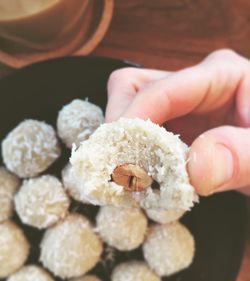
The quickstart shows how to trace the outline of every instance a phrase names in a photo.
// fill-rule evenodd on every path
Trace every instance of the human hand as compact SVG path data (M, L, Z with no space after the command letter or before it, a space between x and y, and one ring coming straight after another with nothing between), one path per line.
M179 134L183 140L190 144L189 160L187 166L191 182L200 195L207 195L217 192L234 189L250 194L250 81L250 61L230 50L220 50L211 54L197 65L175 72L161 71L145 69L126 68L112 72L108 84L108 102L106 110L106 121L109 122L121 117L149 119L154 122L166 126L168 130Z

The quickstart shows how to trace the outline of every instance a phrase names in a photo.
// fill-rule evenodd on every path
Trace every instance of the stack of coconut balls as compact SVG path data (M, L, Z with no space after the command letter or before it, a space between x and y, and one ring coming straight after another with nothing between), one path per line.
M57 123L57 131L50 125L38 120L24 120L11 131L2 142L2 158L5 166L0 167L0 280L15 281L48 281L59 280L82 281L159 281L188 267L193 262L195 246L194 238L188 229L178 220L191 208L198 198L189 182L185 166L188 148L178 137L149 121L124 119L104 125L103 112L99 107L87 101L77 99L64 106L58 114ZM66 151L65 146L73 151L69 162L64 163L60 178L49 173L51 164L59 161L62 151ZM30 233L35 231L42 238L34 245ZM38 251L38 259L32 259L34 251Z

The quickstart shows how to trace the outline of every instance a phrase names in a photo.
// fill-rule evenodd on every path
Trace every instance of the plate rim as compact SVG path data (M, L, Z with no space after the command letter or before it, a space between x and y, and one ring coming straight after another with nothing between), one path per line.
M90 60L99 61L117 63L123 63L125 67L142 67L142 66L132 61L124 59L119 59L110 57L102 56L98 56L92 55L94 56L69 56L50 59L39 62L36 62L19 69L15 69L12 73L0 78L0 85L3 81L8 80L28 70L28 71L34 67L38 67L41 65L60 62L66 61L64 62L71 61L72 63L75 61L92 61ZM248 211L247 202L247 198L243 195L241 196L242 204L242 210L244 210L244 218L242 218L244 231L241 235L242 239L240 253L241 251L241 256L239 255L238 262L234 262L234 266L228 271L228 275L234 276L235 281L240 271L243 259L245 252L247 239L247 228L248 222L247 209ZM237 191L232 191L232 193L238 193ZM233 258L237 261L236 256Z

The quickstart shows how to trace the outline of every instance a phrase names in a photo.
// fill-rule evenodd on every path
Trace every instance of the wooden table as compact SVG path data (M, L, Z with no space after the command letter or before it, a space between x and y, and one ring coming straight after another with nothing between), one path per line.
M96 55L100 55L131 60L141 64L147 67L162 69L174 70L189 66L198 62L205 56L212 51L221 48L232 48L250 59L250 0L134 0L116 0L115 12L111 26L106 36L94 53ZM237 281L250 281L250 229L249 227L248 238L245 254L240 272ZM250 198L249 200L249 219L250 217Z
M212 51L221 48L231 48L237 51L243 55L250 58L250 0L134 0L116 0L115 12L111 26L104 40L93 54L131 60L141 64L147 67L162 69L174 70L189 66L198 62L205 56ZM250 230L249 228L245 255L237 281L250 281ZM12 71L9 67L0 66L0 77ZM250 198L249 200L249 211L250 209Z

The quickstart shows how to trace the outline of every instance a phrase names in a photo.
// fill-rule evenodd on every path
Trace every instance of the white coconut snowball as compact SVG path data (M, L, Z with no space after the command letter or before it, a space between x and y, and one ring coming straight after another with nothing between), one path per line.
M147 229L147 219L143 212L139 209L133 208L120 208L108 206L104 206L100 208L100 209L96 219L97 223L97 229L100 235L105 242L111 246L122 251L127 251L132 250L136 248L141 245L145 237Z
M21 220L25 224L27 224L40 229L49 227L65 217L68 211L70 201L68 197L63 188L62 184L55 176L49 175L44 175L37 178L30 179L24 181L20 189L15 197L15 207L18 214Z
M176 221L168 224L162 225L153 226L150 230L148 234L147 238L143 246L143 251L145 260L146 260L151 268L160 276L169 276L182 270L190 266L192 262L194 257L195 247L194 239L192 235L186 227L180 223Z
M20 182L18 178L14 175L7 171L4 167L0 167L0 222L9 219L12 215L14 207L14 195L18 188L20 184Z
M85 140L103 123L104 119L103 113L100 107L90 102L78 99L75 99L70 103L64 106L60 111L58 115L57 122L57 128L59 136L68 148L71 148L74 142L77 146L84 140Z
M0 224L0 278L4 278L8 276L16 271L23 266L28 256L29 252L29 246L28 242L21 229L12 222L10 221L5 221Z
M23 178L36 176L48 168L60 155L60 149L56 134L52 126L49 125L44 122L33 120L25 120L12 130L2 142L2 154L4 162L8 169L20 177Z
M121 264L117 266L116 267L113 272L111 278L112 281L159 281L161 280L148 266L145 262L133 261L129 261L131 262L126 262Z
M54 281L54 280L49 274L49 273L39 266L33 265L27 265L29 266L25 266L15 273L10 276L7 280L8 281Z
M145 211L149 219L150 218L152 220L161 224L164 224L179 220L184 214L185 212L184 210L180 209L167 210L161 209L146 209Z
M72 279L69 281L100 281L102 280L97 277L93 275L87 275L82 277Z
M81 143L80 147L72 150L71 162L75 176L81 187L81 191L93 204L100 205L136 205L135 201L145 208L182 209L186 210L191 208L198 199L194 189L190 184L186 168L186 164L188 148L179 138L178 136L166 131L167 130L151 122L138 119L132 119L120 118L119 120L112 123L103 124L91 135L89 139ZM128 163L133 164L141 168L159 184L160 189L154 189L150 186L139 192L128 192L120 185L113 181L111 176L116 168Z
M62 171L62 181L65 189L68 193L74 200L79 201L86 204L89 204L89 201L85 198L82 196L85 194L81 193L80 187L77 181L76 180L72 170L72 167L70 163L68 163L64 168Z
M72 214L67 216L64 221L47 230L46 231L41 244L41 250L40 259L44 266L54 273L57 276L64 278L71 278L83 275L95 266L99 260L103 249L101 240L99 238L95 233L88 219L79 214Z

